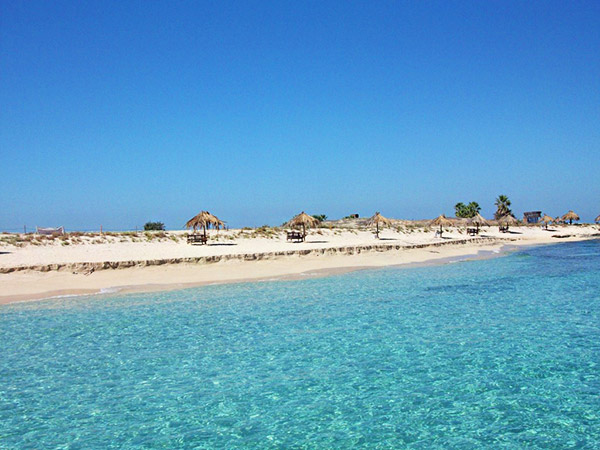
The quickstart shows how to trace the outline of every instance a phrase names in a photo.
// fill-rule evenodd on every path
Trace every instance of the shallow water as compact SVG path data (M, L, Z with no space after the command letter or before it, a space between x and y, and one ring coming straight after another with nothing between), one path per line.
M0 448L231 448L235 447L386 448L600 448L600 240L527 249L502 258L417 268L367 271L318 279L204 287L173 292L58 299L0 307Z

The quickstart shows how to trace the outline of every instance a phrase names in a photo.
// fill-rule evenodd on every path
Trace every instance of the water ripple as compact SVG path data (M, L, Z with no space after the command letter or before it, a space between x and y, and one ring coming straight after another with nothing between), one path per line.
M434 267L369 271L318 279L207 287L162 293L64 298L0 308L0 448L268 448L297 447L320 448L600 448L600 242L592 241L535 248L503 258Z

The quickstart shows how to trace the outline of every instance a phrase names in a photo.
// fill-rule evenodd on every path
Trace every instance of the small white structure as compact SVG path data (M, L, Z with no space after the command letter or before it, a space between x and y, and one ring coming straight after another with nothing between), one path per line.
M64 235L64 228L62 225L61 227L53 228L44 228L36 227L36 233L42 235L56 235L56 234L60 235Z

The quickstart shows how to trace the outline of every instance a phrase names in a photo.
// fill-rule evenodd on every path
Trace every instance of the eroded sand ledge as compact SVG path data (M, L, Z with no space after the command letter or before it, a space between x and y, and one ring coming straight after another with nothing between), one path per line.
M269 260L294 256L343 255L352 255L370 252L384 252L396 250L407 250L471 244L476 245L503 242L517 241L513 238L481 237L469 239L459 239L432 243L407 245L395 244L360 245L339 247L304 249L283 251L203 256L144 260L61 263L15 266L11 267L0 267L0 274L7 274L15 272L26 271L48 272L53 271L69 271L86 274L101 270L108 270L180 264L211 264L228 261L252 261Z

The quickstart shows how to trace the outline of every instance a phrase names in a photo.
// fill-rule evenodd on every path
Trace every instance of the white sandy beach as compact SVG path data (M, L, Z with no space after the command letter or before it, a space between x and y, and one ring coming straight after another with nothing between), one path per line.
M286 242L284 233L272 234L268 237L249 231L231 230L211 233L210 245L188 245L183 238L185 232L169 232L165 238L148 240L140 233L141 238L134 242L115 235L92 237L65 245L60 241L35 245L12 245L3 241L0 246L0 274L0 303L37 299L60 295L94 293L117 290L129 292L136 291L175 289L205 284L251 280L255 281L281 278L314 276L357 269L439 261L476 256L480 252L498 252L506 245L534 245L591 238L600 233L599 226L560 226L547 231L537 227L511 227L511 233L499 233L497 227L484 228L478 237L470 237L460 228L449 229L442 239L426 228L400 232L395 229L382 230L380 241L375 239L371 230L318 229L311 232L304 243ZM100 270L101 263L111 263L109 269Z

